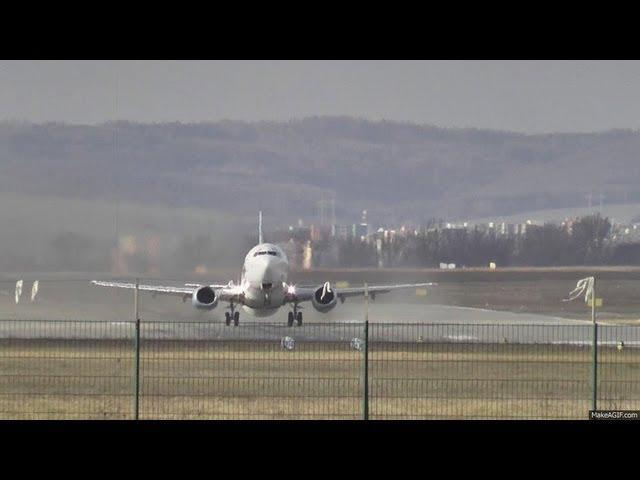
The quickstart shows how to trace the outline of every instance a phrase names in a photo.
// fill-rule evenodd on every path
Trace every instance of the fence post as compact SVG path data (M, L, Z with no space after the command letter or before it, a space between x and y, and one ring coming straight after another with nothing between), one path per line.
M592 303L592 313L593 333L592 338L593 342L592 347L592 410L597 410L597 350L598 328L596 318L596 292L595 285L596 281L594 276L593 283L593 287L591 299Z
M363 393L362 402L363 420L369 420L369 381L368 364L369 328L369 323L367 318L364 323L364 340L363 363Z
M369 298L368 283L365 281L364 286L365 314L364 331L363 371L363 379L362 406L363 420L368 420L369 416L369 397L368 376L369 378L368 369L368 351L369 341L368 336Z
M140 321L138 313L138 302L139 284L138 279L136 279L134 295L134 304L135 326L135 352L134 375L134 419L139 421L139 394L140 380L139 376L140 374Z

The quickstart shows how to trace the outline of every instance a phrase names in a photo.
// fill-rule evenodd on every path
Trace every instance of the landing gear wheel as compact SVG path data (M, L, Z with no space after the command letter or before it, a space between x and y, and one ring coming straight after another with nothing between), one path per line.
M302 326L302 312L298 312L296 316L297 326Z
M293 326L294 319L294 315L293 312L288 312L288 321L287 323L289 327Z
M238 326L239 324L239 312L236 311L233 316L234 326Z
M225 312L225 322L226 326L229 326L231 321L231 316L229 312Z

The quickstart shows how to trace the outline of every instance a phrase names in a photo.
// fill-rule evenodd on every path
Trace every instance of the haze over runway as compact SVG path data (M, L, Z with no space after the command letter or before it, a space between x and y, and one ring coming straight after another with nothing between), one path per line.
M518 313L445 305L404 303L395 298L388 301L380 299L370 303L368 318L371 324L371 338L375 341L412 342L418 341L504 343L536 343L590 345L592 329L589 321L526 313ZM87 282L45 282L34 303L27 298L16 305L13 293L4 290L0 296L0 318L9 320L0 321L0 338L130 338L133 331L133 295L131 291L98 288ZM305 324L301 327L286 327L286 309L264 321L247 320L236 327L224 325L224 308L202 313L176 298L140 294L139 315L143 323L143 337L151 338L202 340L211 339L228 340L243 339L280 341L285 335L301 341L314 340L349 341L362 335L362 327L365 316L365 305L362 299L350 299L327 314L322 314L311 308L305 309ZM602 325L600 337L602 345L623 343L628 347L640 346L636 325Z

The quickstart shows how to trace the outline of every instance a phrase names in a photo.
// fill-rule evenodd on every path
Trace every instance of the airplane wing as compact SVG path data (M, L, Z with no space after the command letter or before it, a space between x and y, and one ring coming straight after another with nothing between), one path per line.
M432 282L428 283L405 284L383 285L372 285L367 288L369 295L373 295L390 292L396 290L416 288L421 288L429 286L435 286L438 284ZM346 288L336 289L336 293L340 296L348 297L359 296L363 296L365 293L365 289L364 286L361 287Z
M291 301L303 301L310 300L318 288L323 288L328 287L329 290L333 290L336 295L342 300L348 297L364 296L365 292L365 287L333 288L328 281L324 283L325 284L312 287L308 286L300 287L295 286L295 294ZM396 290L416 288L421 288L429 286L436 286L437 283L430 282L428 283L402 284L386 285L371 285L367 288L369 295L373 298L378 294L387 293Z
M178 295L184 298L193 294L196 289L205 285L195 284L188 284L183 287L139 284L138 291L147 291L156 294ZM230 284L212 284L208 286L218 291L218 295L220 295L220 300L225 301L231 300L241 293L241 286ZM107 287L129 289L136 289L135 283L100 281L93 280L91 283L95 285Z

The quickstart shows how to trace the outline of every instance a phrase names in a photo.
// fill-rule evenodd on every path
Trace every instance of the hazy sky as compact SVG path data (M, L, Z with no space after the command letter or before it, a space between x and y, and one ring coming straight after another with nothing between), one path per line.
M349 115L375 120L385 119L443 126L490 128L530 133L600 131L613 128L640 129L640 62L598 61L200 61L1 61L0 66L0 120L55 121L92 124L115 119L149 122L173 121L260 120L286 120L316 115Z

